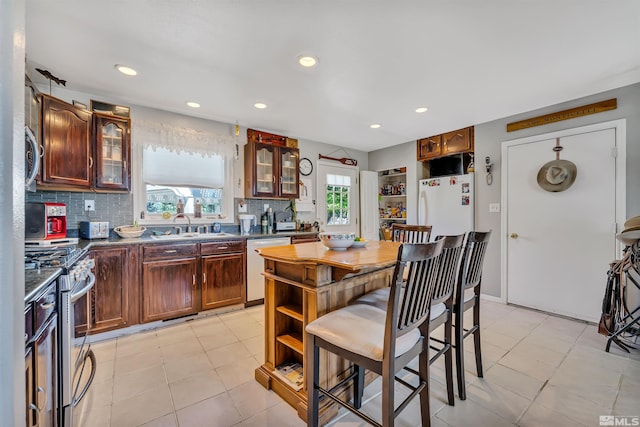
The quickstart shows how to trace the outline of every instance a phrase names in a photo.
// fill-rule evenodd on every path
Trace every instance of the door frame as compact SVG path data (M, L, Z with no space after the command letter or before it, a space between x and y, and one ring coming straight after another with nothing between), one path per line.
M356 235L359 235L360 229L360 190L359 186L360 180L360 170L358 166L346 165L329 161L318 160L316 164L317 168L316 177L316 215L320 224L321 229L326 229L326 217L322 218L320 214L321 204L324 206L324 211L326 214L326 196L324 188L320 185L323 172L325 167L338 168L347 171L353 171L355 178L355 182L353 183L353 187L357 194L352 196L353 198L350 215L354 222L354 227Z
M500 238L501 250L501 294L500 301L506 305L508 298L507 268L508 256L508 234L507 229L508 207L507 193L508 187L507 177L508 171L508 148L513 146L585 133L615 128L616 155L615 160L615 196L616 200L615 215L614 234L620 231L620 226L626 219L626 119L618 119L610 121L577 127L558 131L505 141L501 143L501 223L501 234ZM619 258L623 250L620 242L616 242L616 253Z

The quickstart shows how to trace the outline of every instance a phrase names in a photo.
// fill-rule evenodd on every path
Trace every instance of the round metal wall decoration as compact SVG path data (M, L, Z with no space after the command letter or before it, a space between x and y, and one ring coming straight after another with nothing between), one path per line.
M577 174L577 167L573 162L566 160L562 160L558 157L563 148L560 144L559 137L556 140L556 146L552 149L556 154L556 159L548 162L543 165L538 172L537 177L537 181L540 187L546 191L553 192L559 192L564 191L571 187L575 181Z

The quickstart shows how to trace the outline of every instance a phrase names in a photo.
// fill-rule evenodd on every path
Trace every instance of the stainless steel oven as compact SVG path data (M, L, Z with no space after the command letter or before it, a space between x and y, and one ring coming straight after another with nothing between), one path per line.
M75 333L74 320L74 303L78 301L92 289L95 283L95 276L92 271L94 264L93 259L87 257L87 250L77 248L75 244L66 244L52 245L41 241L42 246L33 247L28 245L25 249L25 268L30 269L44 267L58 267L63 269L62 275L58 279L58 344L58 394L59 398L57 403L58 413L58 422L60 426L69 427L73 426L73 409L84 396L92 382L95 375L96 365L95 357L85 334L82 338L74 338Z
M94 266L94 260L90 258L84 258L77 262L69 269L68 274L61 276L59 288L60 308L61 312L59 317L61 338L60 343L60 371L61 381L60 398L61 426L68 427L73 426L73 409L83 398L94 378L96 369L96 362L94 354L87 339L88 328L83 337L74 339L75 332L74 317L74 304L90 292L94 285L96 278L92 270ZM76 348L74 343L79 344Z

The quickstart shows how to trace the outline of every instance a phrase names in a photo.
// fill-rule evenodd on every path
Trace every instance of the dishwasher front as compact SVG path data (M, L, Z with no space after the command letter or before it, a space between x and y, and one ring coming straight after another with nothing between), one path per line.
M264 302L264 279L263 275L264 267L264 259L255 251L265 247L286 245L290 244L290 237L274 237L271 238L247 239L247 273L246 280L247 284L246 297L247 301L246 306L256 305Z

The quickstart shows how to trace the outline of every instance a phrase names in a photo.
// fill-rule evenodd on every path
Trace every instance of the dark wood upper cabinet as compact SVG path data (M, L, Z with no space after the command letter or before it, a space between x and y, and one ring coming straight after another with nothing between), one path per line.
M245 198L276 198L293 199L299 197L299 152L298 148L285 147L256 142L250 142L245 145Z
M470 127L461 129L443 134L417 140L417 161L424 161L454 154L473 152L474 148L474 127Z
M473 151L474 148L473 127L466 128L447 133L442 136L442 155L446 155L463 153Z
M442 135L437 135L435 136L418 140L418 160L426 160L438 157L441 155L441 147Z
M130 119L98 113L93 113L93 129L96 164L95 188L100 189L129 191L131 179L130 161L131 155L130 132Z
M42 140L43 154L40 180L39 184L46 186L61 186L79 189L90 189L93 184L93 178L91 140L91 113L48 95L42 95Z

